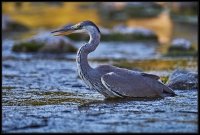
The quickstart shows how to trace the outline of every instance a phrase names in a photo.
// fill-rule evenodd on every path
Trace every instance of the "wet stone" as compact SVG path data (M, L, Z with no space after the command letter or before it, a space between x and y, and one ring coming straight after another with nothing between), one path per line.
M177 39L173 39L171 43L171 45L168 49L167 55L170 56L197 56L197 52L192 44L191 41L188 40L183 38L175 38Z
M155 32L152 31L148 29L142 28L129 27L121 25L118 26L115 26L112 30L110 34L109 36L109 34L104 36L102 34L102 39L103 37L106 42L110 37L111 41L112 39L116 41L120 40L121 41L150 41L158 42L158 38Z
M198 74L197 72L193 72L185 70L180 69L176 69L170 76L169 79L166 84L168 84L166 85L173 89L183 90L198 89L198 81L197 76L198 78Z
M190 41L182 38L177 38L173 40L171 44L171 46L175 48L179 48L181 50L182 49L183 50L187 50L191 48L192 46L190 45L192 45Z
M114 21L112 20L119 21L123 21L127 19L134 18L142 18L155 17L159 15L163 10L164 9L163 6L160 5L156 3L152 2L145 2L147 3L139 2L129 2L118 5L117 3L108 3L104 2L106 3L102 3L99 5L98 6L100 16L107 21Z
M66 37L56 37L52 36L50 32L42 32L37 35L29 39L22 41L20 41L14 44L12 48L13 51L16 52L32 52L49 53L73 53L77 51L77 50L74 46L73 42L71 41Z
M101 41L113 41L118 42L116 41L130 42L134 42L138 41L143 42L153 42L158 43L158 37L156 33L148 29L140 27L138 28L134 27L130 27L122 25L118 25L113 28L114 29L109 29L101 27L100 26L101 36ZM83 35L79 36L81 35L69 35L68 37L73 40L88 40L88 35L81 34Z

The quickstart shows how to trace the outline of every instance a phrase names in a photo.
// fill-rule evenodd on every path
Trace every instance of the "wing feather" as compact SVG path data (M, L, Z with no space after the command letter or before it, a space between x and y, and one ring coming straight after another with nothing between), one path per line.
M159 80L161 78L159 76L151 74L148 74L143 72L140 74L146 77L149 77L156 80Z
M154 85L147 83L148 80L153 81L151 80L155 81L155 79L147 78L147 79L143 76L141 74L135 73L137 74L132 74L125 72L124 72L123 76L113 72L111 72L102 76L101 79L103 81L103 85L107 88L109 88L109 90L119 94L122 96L133 97L151 97L160 96L162 92L162 89L159 89L158 86L156 88Z

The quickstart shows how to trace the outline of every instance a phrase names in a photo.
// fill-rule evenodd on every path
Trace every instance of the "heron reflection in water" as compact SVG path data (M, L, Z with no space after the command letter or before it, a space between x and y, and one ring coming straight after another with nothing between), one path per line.
M68 25L58 30L52 32L56 36L63 35L67 35L71 33L75 33L86 32L89 34L90 38L89 42L81 46L77 53L76 61L78 69L78 73L80 77L90 89L94 89L103 95L107 98L127 98L125 97L132 98L150 98L170 96L174 96L176 95L171 88L168 87L158 80L160 77L155 75L142 72L135 71L117 67L109 65L101 65L93 69L89 64L87 58L89 53L94 52L100 42L100 31L98 27L91 21L84 21L74 25Z

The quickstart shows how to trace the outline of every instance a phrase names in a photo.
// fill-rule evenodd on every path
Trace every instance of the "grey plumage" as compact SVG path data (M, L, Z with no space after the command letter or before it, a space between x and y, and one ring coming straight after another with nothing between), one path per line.
M87 58L88 54L94 51L98 45L100 41L100 31L96 25L93 22L89 21L85 21L71 27L75 30L80 30L85 31L90 35L90 39L89 42L85 44L78 50L76 59L78 71L79 75L86 85L92 89L96 90L107 98L113 98L118 97L122 98L127 97L143 97L141 98L150 97L155 97L174 96L175 94L172 89L166 86L158 80L159 78L158 76L141 72L138 72L109 65L102 65L95 68L92 68L89 64Z

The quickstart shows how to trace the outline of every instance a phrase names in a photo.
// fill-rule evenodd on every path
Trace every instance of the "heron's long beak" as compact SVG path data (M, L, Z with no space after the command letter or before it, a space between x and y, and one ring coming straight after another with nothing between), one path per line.
M74 25L69 25L65 26L65 27L58 30L57 30L50 32L54 34L54 36L68 35L74 32L75 30L73 26Z

